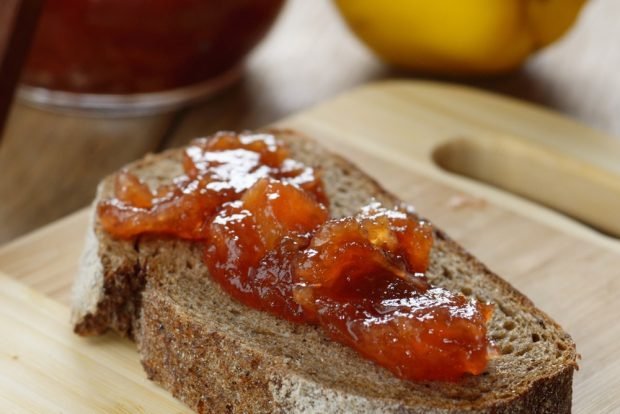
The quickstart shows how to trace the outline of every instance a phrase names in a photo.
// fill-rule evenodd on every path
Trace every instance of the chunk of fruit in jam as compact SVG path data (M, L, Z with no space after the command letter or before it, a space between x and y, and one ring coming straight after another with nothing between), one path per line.
M185 239L196 240L204 238L205 229L212 215L227 198L215 192L199 191L197 185L183 177L178 178L174 185L162 186L157 189L156 193L152 193L149 188L134 175L123 171L116 177L116 198L105 200L98 204L98 213L100 222L104 230L113 235L120 238L129 238L148 233L175 236Z
M259 309L271 312L286 319L299 322L303 321L300 306L294 302L292 295L292 262L300 250L307 246L310 232L328 219L327 209L306 192L293 185L268 178L263 178L247 191L240 200L227 204L213 220L210 227L205 259L211 276L231 295L244 303Z
M369 273L374 269L391 269L394 274L406 277L411 273L424 272L427 267L433 240L431 225L413 218L407 212L382 208L378 202L365 207L356 216L333 220L320 227L313 236L312 247L306 251L306 260L300 261L298 271L299 279L311 285L319 283L324 287L329 288L343 276L352 277L359 273L363 275ZM365 266L359 266L362 261Z
M123 169L115 178L115 193L116 197L119 201L131 204L138 208L151 208L152 206L154 196L147 185L141 181L134 175Z
M297 263L293 274L298 284L294 289L294 298L302 307L307 318L318 322L332 338L351 347L366 357L385 367L401 378L412 380L456 380L466 373L479 374L486 368L488 343L486 336L486 323L491 314L491 308L441 288L431 286L421 272L425 271L432 242L432 231L428 225L398 210L387 210L375 204L365 208L358 216L328 221L319 228Z
M297 186L309 192L317 200L327 206L327 201L320 178L314 169L289 158L287 148L270 134L246 134L220 133L211 138L195 140L184 152L182 164L185 174L175 179L172 184L158 187L154 193L134 175L128 172L121 172L116 179L115 198L102 201L97 208L103 229L116 237L129 238L146 233L164 234L192 240L204 240L210 221L225 203L239 199L244 192L262 178L273 177Z

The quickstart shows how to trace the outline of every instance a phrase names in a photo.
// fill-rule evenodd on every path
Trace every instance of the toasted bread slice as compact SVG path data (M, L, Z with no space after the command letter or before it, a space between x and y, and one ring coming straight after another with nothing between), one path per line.
M171 238L144 236L132 241L117 240L103 233L94 214L82 263L74 288L73 315L76 332L82 335L96 335L112 329L135 340L147 375L199 413L285 413L569 413L571 409L572 379L577 357L574 344L568 334L522 294L496 275L437 228L428 276L432 283L496 305L488 332L500 354L491 360L484 375L466 377L458 382L415 382L399 380L388 371L362 358L352 350L330 340L317 327L296 325L242 305L231 298L210 278L202 260L204 246ZM322 169L333 217L352 214L374 198L389 207L399 201L352 164L323 150L314 142L291 131L276 131L277 136L289 144L294 158ZM149 156L127 167L152 186L166 182L181 172L179 149ZM108 177L100 184L96 201L113 195L113 177Z

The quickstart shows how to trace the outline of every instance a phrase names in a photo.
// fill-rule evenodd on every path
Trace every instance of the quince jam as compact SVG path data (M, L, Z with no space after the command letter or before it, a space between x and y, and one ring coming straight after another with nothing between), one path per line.
M119 238L130 238L147 233L171 236L204 243L206 265L212 278L229 294L244 304L294 322L318 325L333 339L346 345L400 377L409 380L456 380L466 374L480 374L486 369L490 346L486 336L486 324L492 313L492 307L432 285L423 274L428 268L433 239L432 227L405 207L386 208L378 203L371 203L352 216L330 220L327 199L319 171L290 158L288 148L269 134L245 134L221 133L209 139L196 140L182 153L184 174L153 190L131 173L123 171L116 177L115 197L101 202L98 207L99 218L104 230Z

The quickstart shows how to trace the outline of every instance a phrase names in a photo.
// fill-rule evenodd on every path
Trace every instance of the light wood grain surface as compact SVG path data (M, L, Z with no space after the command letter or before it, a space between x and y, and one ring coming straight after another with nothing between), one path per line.
M399 77L420 78L415 74L408 74L390 69L377 60L348 32L330 1L289 0L273 31L249 59L246 74L242 82L222 95L196 107L173 114L145 118L117 120L84 118L48 113L18 104L14 105L0 149L0 243L86 205L93 196L96 182L104 175L148 151L182 144L192 137L204 135L223 128L232 129L255 128L312 105L360 84L379 79ZM617 18L620 14L620 2L613 0L591 0L573 31L560 42L531 59L523 69L515 73L490 79L461 82L545 105L616 136L620 136L620 70L620 49L617 44L620 34Z
M409 202L529 297L572 335L583 358L575 376L573 410L577 414L619 412L620 400L617 391L620 387L620 332L616 327L620 306L617 296L620 286L620 241L604 236L577 222L519 197L441 170L431 159L435 150L456 137L476 137L484 142L492 142L495 137L511 137L529 147L545 148L547 152L581 162L584 170L595 167L618 178L618 167L608 162L620 153L620 143L569 120L513 101L502 100L463 89L426 84L388 82L356 90L333 101L278 123L283 126L296 128L318 139L322 144L354 161L393 192ZM126 344L106 339L93 345L55 331L69 328L61 323L67 309L57 305L40 304L41 298L0 279L0 291L7 289L10 300L0 297L0 318L29 345L25 347L11 337L0 341L1 364L18 364L9 356L22 354L47 367L57 362L44 360L30 340L44 345L53 338L53 350L60 352L60 361L71 361L69 375L77 374L97 385L102 374L106 383L115 375L120 375L119 384L126 384L127 378L138 378L141 373ZM0 271L49 296L66 306L87 223L87 211L82 211L0 248ZM37 389L50 382L47 377L34 376L29 367L19 367L20 376L11 390ZM113 390L111 395L122 401L118 412L160 400L158 396L135 390L137 397L125 397ZM77 397L71 392L63 394L63 387L75 384L75 378L66 378L56 370L57 392L71 400ZM80 403L100 396L99 387L80 387ZM579 155L578 146L593 143L599 151ZM21 405L20 393L13 391L7 400ZM49 307L52 321L48 324L43 316ZM97 364L106 365L105 373L99 373ZM98 374L89 378L83 367ZM365 120L364 126L358 122L361 115ZM22 298L33 297L25 304ZM72 352L80 356L72 360Z
M7 334L0 336L0 407L4 413L170 413L192 413L189 409L166 392L146 379L142 371L134 344L110 335L92 339L80 338L73 334L68 320L69 316L68 308L16 282L11 278L0 273L0 324Z

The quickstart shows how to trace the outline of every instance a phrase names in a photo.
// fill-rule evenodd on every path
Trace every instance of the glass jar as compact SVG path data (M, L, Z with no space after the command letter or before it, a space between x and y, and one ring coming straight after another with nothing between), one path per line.
M30 103L68 109L94 110L123 113L140 113L171 109L208 96L233 83L239 76L244 58L266 33L280 10L285 0L46 0L31 50L22 75L19 96Z

